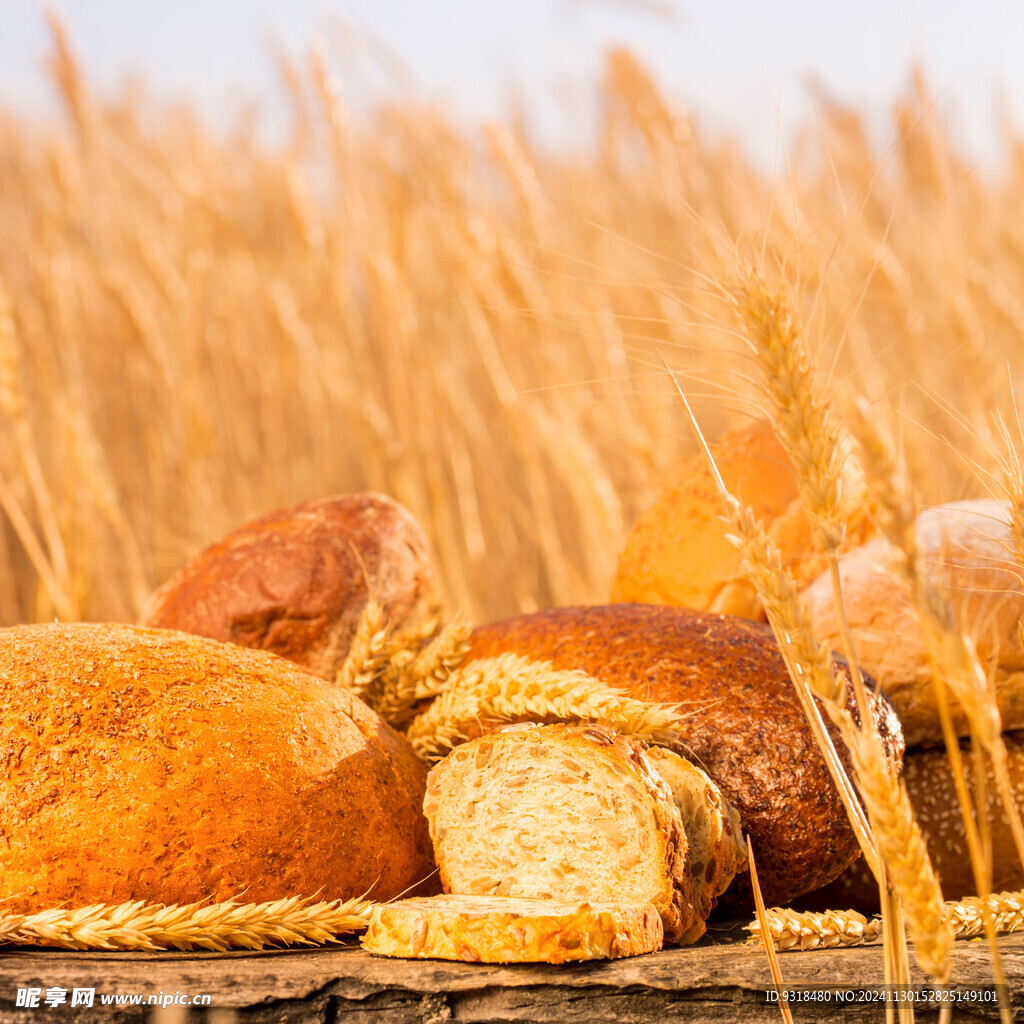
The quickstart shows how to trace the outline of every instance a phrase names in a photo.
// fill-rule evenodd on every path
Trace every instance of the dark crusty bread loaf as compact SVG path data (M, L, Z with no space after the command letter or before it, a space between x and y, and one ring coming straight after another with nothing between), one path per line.
M380 605L391 625L437 612L437 586L425 534L416 519L404 507L384 495L368 493L320 499L275 512L241 526L199 554L153 594L141 616L140 625L175 629L278 654L332 680L345 658L368 596Z
M860 853L843 806L804 717L781 656L768 628L741 618L650 605L615 605L554 609L477 628L465 664L508 651L552 663L559 669L580 669L641 699L685 703L692 713L683 720L680 734L688 754L703 768L737 810L757 861L760 884L767 902L780 905L837 877ZM886 739L894 767L903 753L898 720L882 697L872 695L876 723ZM741 875L722 898L721 904L748 909L749 886Z
M655 906L663 919L665 942L694 941L704 930L695 913L692 881L686 863L686 835L668 787L646 762L640 746L600 726L559 724L510 726L461 745L430 771L424 805L444 891L460 895L520 896L565 900L591 899L602 902Z
M543 962L553 963L629 956L656 951L662 947L662 922L654 907L523 898L445 895L428 898L415 898L375 907L362 944L371 953L398 957L446 959L488 963Z
M904 761L904 781L945 898L950 901L977 895L966 839L949 761L944 748L915 748L907 751ZM997 793L995 780L989 764L987 774L988 818L993 850L993 892L1014 891L1024 888L1024 869L1017 854L1010 825ZM829 885L802 898L801 904L811 909L855 909L868 913L878 913L879 895L876 881L863 861L857 862ZM1004 733L1010 776L1017 806L1024 814L1024 732ZM973 801L975 797L973 760L965 741L962 745L966 779Z
M0 629L0 894L5 912L29 913L54 906L143 900L184 903L241 896L254 902L321 892L323 899L348 898L369 891L378 899L391 899L434 872L429 834L421 809L427 770L403 740L359 700L278 657L180 633L118 625L56 624ZM433 879L420 892L438 891Z

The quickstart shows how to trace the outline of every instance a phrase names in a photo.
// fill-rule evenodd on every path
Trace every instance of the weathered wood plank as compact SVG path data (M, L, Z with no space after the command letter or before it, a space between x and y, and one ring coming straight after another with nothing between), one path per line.
M66 988L94 988L99 993L209 994L213 1011L233 1010L240 1024L359 1024L425 1021L503 1022L524 1021L558 1024L611 1021L705 1022L781 1020L778 1009L764 999L771 980L762 951L729 940L618 961L560 966L534 965L494 966L372 957L355 946L320 950L213 953L110 953L25 949L0 953L0 1023L110 1021L127 1024L151 1019L153 1009L145 1006L24 1008L15 1006L17 988ZM881 948L870 947L785 954L780 958L785 981L789 986L837 985L857 991L883 982ZM878 1022L885 1019L881 1004L795 1004L796 1021ZM990 955L982 942L957 942L954 980L964 989L992 983ZM1001 943L1016 1016L1024 1015L1024 935L1004 937ZM997 1019L995 1005L970 1004L958 1007L953 1021ZM188 1021L211 1021L211 1010L192 1010ZM921 1007L918 1021L937 1020L938 1009Z

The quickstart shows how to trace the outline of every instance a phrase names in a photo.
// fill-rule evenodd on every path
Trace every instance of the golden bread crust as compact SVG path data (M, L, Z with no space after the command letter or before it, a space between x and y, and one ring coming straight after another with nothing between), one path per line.
M379 955L457 960L488 963L540 962L554 963L630 956L656 951L662 947L662 922L655 908L609 904L561 902L520 898L447 895L424 899L411 899L375 907L362 943L364 948Z
M424 530L408 510L385 495L367 493L319 499L274 512L239 527L195 557L152 595L140 618L141 625L174 629L279 654L332 681L343 663L369 595L382 607L391 625L435 613L438 602L438 589Z
M0 896L16 896L3 904L9 912L30 913L64 903L70 906L138 900L185 903L204 899L261 901L320 892L323 899L346 898L368 892L388 900L433 873L430 839L421 811L426 771L404 740L357 699L278 657L176 632L107 624L53 624L0 629L0 764Z

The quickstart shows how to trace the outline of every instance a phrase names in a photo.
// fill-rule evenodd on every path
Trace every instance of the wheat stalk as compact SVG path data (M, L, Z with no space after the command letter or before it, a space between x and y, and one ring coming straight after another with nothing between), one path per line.
M881 936L882 928L881 918L868 919L856 911L799 912L783 908L772 908L766 912L768 927L776 951L802 950L858 945L876 940ZM756 919L746 926L751 933L750 943L760 943L763 931L760 919Z
M776 950L804 950L859 945L878 940L882 931L881 917L866 918L856 911L801 912L786 908L772 908L767 911L768 928ZM1008 934L1024 930L1024 890L991 895L983 900L977 897L969 897L959 901L949 901L943 904L943 914L956 938L970 938L983 934L985 930L984 916L988 913L998 934ZM760 943L762 927L759 919L755 919L746 926L751 933L750 943Z
M439 630L436 622L394 630L387 624L382 608L371 598L363 609L346 658L336 675L336 684L352 691L394 727L403 729L414 715L417 704L441 693L449 684L449 677L466 655L472 626L458 615Z
M74 910L52 909L29 915L12 915L0 919L0 944L54 946L71 949L146 950L202 948L219 952L233 948L254 949L292 945L319 945L333 942L337 937L366 927L374 902L360 898L314 902L309 897L292 897L258 904L229 901L211 904L168 905L133 901L114 906L96 904Z
M476 660L454 671L448 688L410 726L406 735L421 758L437 761L473 731L478 732L499 723L519 719L591 720L606 725L622 734L661 743L673 742L682 713L676 706L643 702L628 696L581 671L558 671L548 662L533 661L516 653Z

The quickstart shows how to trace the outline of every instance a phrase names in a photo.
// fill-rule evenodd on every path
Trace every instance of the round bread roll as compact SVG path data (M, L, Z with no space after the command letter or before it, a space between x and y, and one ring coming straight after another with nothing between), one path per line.
M703 456L697 455L683 466L674 482L636 522L621 553L611 595L611 601L675 605L765 620L765 615L753 588L744 580L738 551L728 539L729 529L722 517L725 509ZM730 431L712 447L716 462L730 492L749 505L769 530L787 566L800 585L813 579L826 565L823 554L811 549L812 530L798 494L797 474L769 423L757 420L748 426ZM860 508L846 526L849 545L861 544L873 531L867 516ZM856 491L862 486L854 477L852 460L848 465L846 485Z
M975 641L981 662L993 683L1004 729L1024 728L1024 636L1021 631L1024 597L1020 568L1014 562L1006 505L994 500L977 500L939 506L921 512L916 521L917 542L922 573L953 604L961 628ZM891 573L893 550L886 540L876 539L844 556L839 564L844 605L858 658L891 701L900 717L908 746L943 742L928 660L914 610L899 580ZM840 643L830 580L826 572L801 594L811 628L820 641L834 646ZM966 717L956 708L953 720L960 735L968 734Z
M919 748L907 751L904 762L904 780L945 899L957 900L977 894L955 786L945 748ZM993 892L1016 891L1024 887L1024 869L1017 854L1008 818L996 791L995 779L989 764L987 772L987 813L993 848ZM862 857L830 885L804 897L802 903L810 909L855 909L865 913L879 913L879 895L877 883ZM1004 735L1015 802L1024 814L1024 732L1011 732ZM966 743L962 743L966 780L973 801L976 797L974 786L974 762Z
M198 555L152 595L140 618L140 625L173 629L279 654L332 681L346 656L368 596L378 602L391 624L432 616L439 607L437 585L424 531L406 508L384 495L368 493L315 500L272 513L241 526Z
M554 609L477 628L464 664L509 652L552 663L556 669L583 671L640 699L684 704L689 714L682 720L680 753L699 764L736 809L755 855L761 887L768 904L780 905L837 877L860 853L840 799L802 711L778 648L768 628L741 618L657 606L621 605ZM899 722L884 698L873 693L875 721L886 740L893 767L898 766L903 750ZM719 906L747 910L751 904L749 882L741 875L721 898Z
M385 901L426 880L422 893L437 892L429 833L421 810L427 771L406 742L359 700L280 658L174 632L104 624L51 624L0 629L0 763L0 898L7 913L31 913L62 904L70 907L135 900L175 903L243 897L256 902L298 895L346 898L367 893Z

